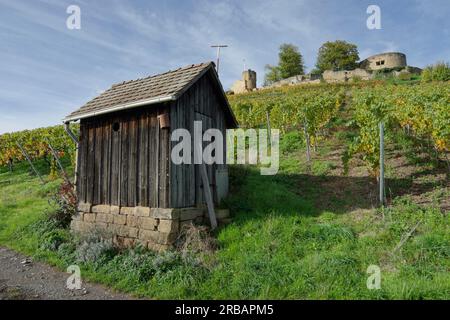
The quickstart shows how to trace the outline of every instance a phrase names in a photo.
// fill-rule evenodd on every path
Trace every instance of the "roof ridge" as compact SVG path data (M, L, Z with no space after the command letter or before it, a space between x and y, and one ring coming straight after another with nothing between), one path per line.
M162 73L143 78L116 83L111 87L89 101L65 118L66 122L97 115L117 111L113 106L128 108L135 107L143 103L155 103L163 101L176 100L182 94L196 81L207 72L214 69L214 62L210 61L197 64L192 64Z
M113 88L122 85L128 84L139 81L146 80L156 77L172 73L182 70L188 69L196 67L199 67L203 65L207 66L214 62L210 61L209 62L205 62L196 64L192 64L177 68L178 69L173 70L169 70L165 72L144 77L130 80L123 81L121 82L115 83L110 87Z

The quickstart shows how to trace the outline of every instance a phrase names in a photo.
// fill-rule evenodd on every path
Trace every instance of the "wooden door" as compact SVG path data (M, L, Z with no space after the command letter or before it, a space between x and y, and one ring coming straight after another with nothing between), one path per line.
M204 194L199 165L195 165L196 189L196 204L199 205L206 203L204 198ZM210 183L211 192L214 200L214 203L217 204L216 179L215 175L216 169L216 163L211 165L206 165L209 183ZM215 128L215 123L214 119L206 115L196 112L195 113L195 121L202 121L202 135L207 130L211 128ZM211 142L203 142L203 148L210 143Z

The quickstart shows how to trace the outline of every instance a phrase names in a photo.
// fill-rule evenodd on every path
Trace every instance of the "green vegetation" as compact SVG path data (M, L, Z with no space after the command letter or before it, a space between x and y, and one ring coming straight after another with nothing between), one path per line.
M266 70L265 83L268 84L297 75L303 74L305 69L304 64L303 57L296 46L291 44L282 44L279 49L279 61L277 66L266 65Z
M357 61L359 60L359 55L358 50L356 45L340 40L332 42L327 42L322 45L319 50L316 64L316 68L321 74L326 70L352 70L358 67Z
M427 67L423 70L422 75L422 81L424 82L437 81L450 81L450 64L448 63L443 62L439 62L435 64Z
M422 171L433 170L424 163L415 163L417 171L400 178L398 170L388 170L387 184L393 193L391 206L383 210L374 209L368 192L362 191L373 182L367 174L346 176L335 173L341 161L329 156L345 143L348 135L338 133L345 113L341 113L330 129L338 131L320 144L309 167L305 162L303 135L296 130L290 130L281 140L282 153L280 174L273 176L261 176L256 167L231 167L232 194L225 202L233 214L233 222L220 228L214 235L217 239L217 249L208 251L174 251L158 254L141 249L118 251L108 242L100 239L94 234L83 239L76 239L55 220L53 213L59 208L47 200L58 190L60 179L40 186L39 180L31 175L26 163L17 164L12 173L5 167L0 167L0 245L4 245L55 265L64 270L67 266L75 263L81 266L83 279L104 283L119 290L153 298L248 299L326 299L448 299L450 295L450 255L449 214L443 214L440 203L450 196L448 189L436 180L432 180L432 188L423 191L431 200L424 206L419 206L411 195L403 195L402 190ZM382 280L380 290L367 290L367 268L371 265L380 265ZM391 152L408 154L414 146L408 140L391 142ZM35 165L47 176L50 172L44 160L38 160ZM419 222L417 230L400 248L396 249L408 233ZM70 166L70 159L64 159L65 165Z
M57 165L49 147L49 142L54 150L58 150L58 157L69 155L73 164L75 163L75 144L65 131L62 125L57 126L49 127L4 134L0 135L0 167L7 165L12 171L15 162L25 161L26 157L21 149L21 146L32 160L44 159L51 166L51 178L57 177ZM78 132L78 125L73 124L71 128L74 132Z
M280 129L282 133L301 130L307 133L303 138L304 142L309 137L310 145L315 147L320 141L327 140L328 129L344 104L348 104L349 127L345 134L352 133L352 140L346 142L347 151L344 156L345 164L352 158L361 157L366 163L372 175L376 176L379 166L378 125L382 120L388 128L388 137L407 131L410 139L416 142L416 149L424 145L429 146L428 153L440 161L446 162L450 166L448 157L450 134L449 83L439 82L428 84L421 83L400 85L377 81L335 85L316 85L273 88L259 92L232 96L229 99L240 125L247 128L264 127L269 115L272 127Z
M0 245L7 246L64 269L75 263L81 267L83 279L101 282L126 292L153 298L248 299L352 299L448 299L450 295L450 243L448 201L450 197L448 163L449 136L448 83L395 85L381 82L357 82L350 85L316 85L273 89L230 97L230 101L241 126L251 128L264 127L269 114L272 127L282 129L280 171L276 176L261 176L257 167L231 166L231 194L224 204L233 214L232 223L222 227L211 236L206 230L199 228L200 238L175 250L159 254L139 248L121 251L94 233L79 239L71 235L67 227L70 207L61 203L55 195L61 193L61 179L52 180L52 167L42 151L46 149L45 142L34 145L41 152L34 153L32 142L26 144L37 168L48 182L44 185L32 175L27 163L17 161L11 169L5 161L0 168ZM386 179L389 207L376 209L378 154L377 124L381 119L386 123ZM381 267L381 290L367 290L367 268L372 264ZM9 143L1 146L11 154L17 151L11 137L29 137L43 141L36 133L25 132L1 137ZM63 162L71 174L72 157L70 152L63 152ZM310 140L311 162L306 161L306 140ZM49 140L56 141L61 129L56 128ZM52 129L43 129L46 137Z
M61 180L50 181L46 185L42 185L39 179L31 174L27 163L23 162L16 165L12 173L5 167L0 167L0 244L5 245L12 246L16 249L27 254L36 254L37 247L40 241L40 235L33 232L32 225L42 220L46 213L56 210L49 202L48 196L56 190ZM36 169L48 177L50 170L44 160L35 162Z

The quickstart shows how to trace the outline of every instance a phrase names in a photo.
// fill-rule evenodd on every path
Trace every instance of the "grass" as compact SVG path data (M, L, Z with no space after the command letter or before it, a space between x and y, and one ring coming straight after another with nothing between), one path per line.
M49 204L47 196L56 189L61 181L52 181L42 186L39 179L31 175L26 163L21 163L16 165L12 173L8 172L5 167L0 169L0 244L11 246L18 250L28 254L35 253L38 235L31 235L21 232L34 223L41 219L44 213L52 209ZM47 175L43 161L35 164L39 170Z
M186 256L176 252L157 254L140 249L120 251L101 249L96 242L86 248L99 249L99 253L93 261L80 261L78 243L68 232L48 225L45 213L56 209L48 201L48 196L55 191L61 181L48 182L44 187L30 174L26 163L17 165L13 173L9 173L6 168L0 168L0 245L7 246L57 266L63 270L69 265L76 263L81 266L83 279L100 282L122 291L157 299L365 299L450 299L450 246L449 215L442 213L438 205L430 204L424 207L415 203L409 195L397 196L390 207L381 211L362 202L361 196L350 189L338 195L332 195L332 189L323 188L331 180L346 185L364 185L366 180L362 179L329 176L336 166L332 161L325 159L314 159L310 169L304 164L304 146L298 143L295 148L286 147L282 156L280 173L275 176L261 176L256 167L231 167L232 194L225 202L233 214L233 223L220 228L215 234L218 240L218 250L209 255L190 254ZM367 290L367 269L371 264L381 267L381 290ZM395 248L419 220L421 225L396 253ZM449 195L443 188L432 190L436 202ZM45 162L37 162L38 169L47 174ZM64 244L55 249L50 244L56 239ZM319 206L325 197L330 201L330 205ZM294 142L298 137L291 135L289 139ZM330 150L332 146L325 146L321 150Z

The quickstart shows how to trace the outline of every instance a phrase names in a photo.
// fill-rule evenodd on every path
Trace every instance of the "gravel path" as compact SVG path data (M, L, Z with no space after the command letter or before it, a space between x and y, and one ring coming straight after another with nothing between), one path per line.
M93 284L82 282L82 290L68 290L66 287L66 282L70 274L61 272L47 265L33 261L29 258L6 248L0 247L0 300L103 300L130 300L134 297L116 293L109 289L100 285Z

